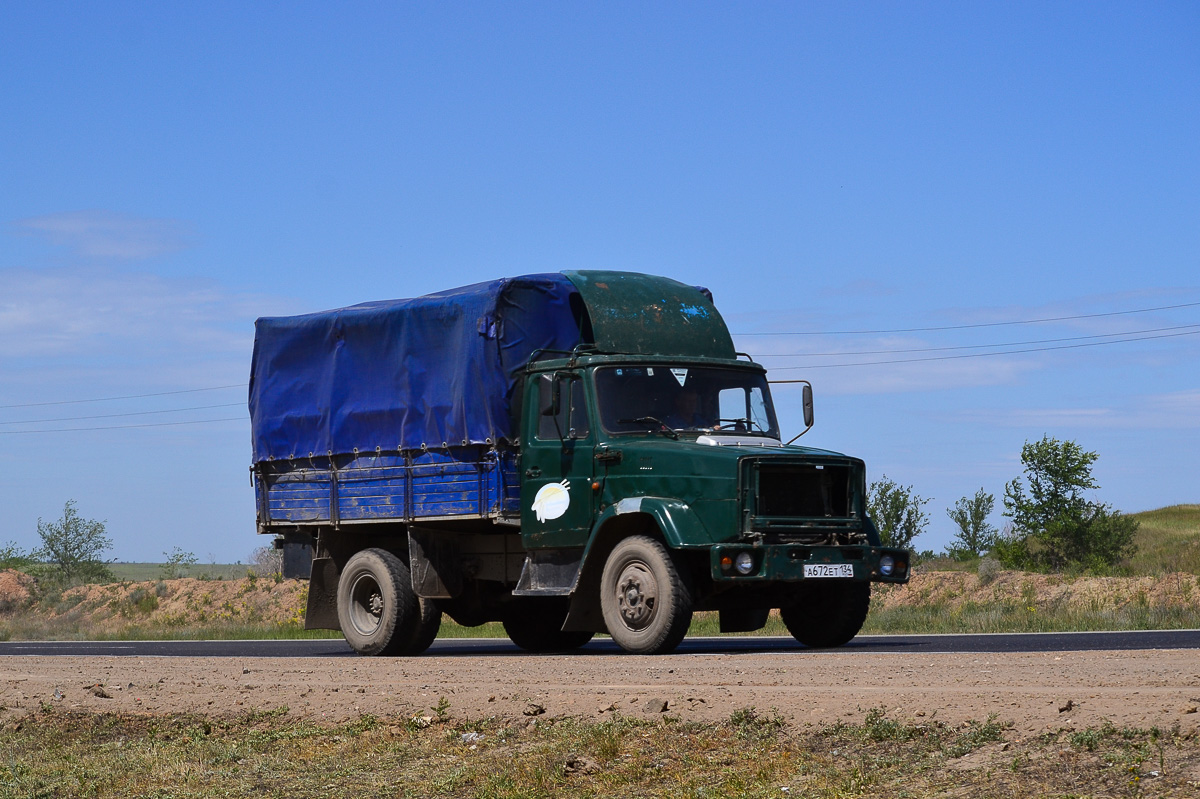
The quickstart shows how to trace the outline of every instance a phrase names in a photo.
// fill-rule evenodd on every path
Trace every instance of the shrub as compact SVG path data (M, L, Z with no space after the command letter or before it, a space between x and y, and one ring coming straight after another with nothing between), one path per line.
M101 556L112 547L112 539L106 535L105 523L81 517L76 510L74 500L68 500L65 504L63 515L57 522L45 522L38 518L37 531L44 544L32 556L47 563L49 577L66 586L89 581L106 581L114 578Z
M921 509L928 501L915 493L912 486L902 486L885 476L869 486L867 508L868 514L878 529L882 543L886 546L909 548L916 537L925 530L930 517Z
M977 574L980 584L984 586L989 585L998 577L1002 570L1002 565L997 559L990 557L985 557L979 562Z
M1134 540L1138 527L1137 520L1124 516L1107 505L1085 499L1082 492L1099 487L1090 472L1098 453L1084 451L1073 441L1061 441L1045 435L1040 442L1026 442L1022 450L1021 459L1029 485L1028 495L1021 478L1016 478L1005 487L1005 515L1012 519L1013 537L999 542L995 552L1009 565L1020 567L1038 567L1059 570L1072 566L1095 570L1110 568L1137 551Z

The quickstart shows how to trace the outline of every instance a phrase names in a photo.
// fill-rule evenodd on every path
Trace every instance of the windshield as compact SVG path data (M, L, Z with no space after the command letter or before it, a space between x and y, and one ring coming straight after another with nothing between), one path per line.
M751 371L711 367L623 366L596 369L595 378L601 422L609 433L641 433L659 431L687 431L780 437L765 376Z

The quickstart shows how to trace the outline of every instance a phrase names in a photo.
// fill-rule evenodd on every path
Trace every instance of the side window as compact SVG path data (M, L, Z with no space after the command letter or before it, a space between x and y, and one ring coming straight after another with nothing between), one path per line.
M761 387L756 386L750 389L750 419L753 426L752 429L759 431L770 431L771 425L767 410L765 398Z
M587 438L590 433L590 427L582 380L570 380L570 387L570 428L567 432L567 437L575 439Z
M537 438L544 440L557 440L559 436L559 430L564 429L565 417L562 406L558 415L544 415L542 410L551 407L556 382L552 375L542 375L538 380L538 410L539 416Z
M587 437L590 433L590 427L582 381L569 378L556 379L549 375L544 375L538 380L539 416L537 438L542 440L578 439ZM557 382L559 409L558 415L541 415L541 410L551 406Z

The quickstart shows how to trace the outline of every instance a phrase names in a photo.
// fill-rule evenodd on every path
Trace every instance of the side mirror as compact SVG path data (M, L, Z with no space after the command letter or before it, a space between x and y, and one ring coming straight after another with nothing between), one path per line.
M803 382L802 397L802 405L805 428L786 443L790 445L812 428L814 422L813 399L813 393L811 384L806 381L797 381L788 381L789 382Z

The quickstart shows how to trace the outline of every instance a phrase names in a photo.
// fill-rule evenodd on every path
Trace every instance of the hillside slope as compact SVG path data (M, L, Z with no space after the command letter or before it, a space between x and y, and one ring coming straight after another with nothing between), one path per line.
M1141 522L1136 541L1139 550L1130 562L1135 573L1146 574L1173 571L1179 571L1200 574L1200 504L1183 504L1129 515Z

